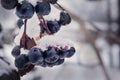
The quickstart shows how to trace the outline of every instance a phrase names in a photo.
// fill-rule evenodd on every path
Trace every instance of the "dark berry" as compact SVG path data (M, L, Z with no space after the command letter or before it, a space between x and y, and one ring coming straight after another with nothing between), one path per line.
M51 7L49 3L47 2L37 2L37 5L35 6L35 10L38 15L41 16L48 15L50 13L51 9Z
M50 3L53 4L57 3L58 0L49 0Z
M69 53L68 50L61 48L61 50L59 50L58 54L60 58L60 59L64 59Z
M69 54L65 57L69 58L73 56L75 52L75 48L73 47L72 47L68 50Z
M48 63L52 63L56 62L59 58L59 55L58 57L57 52L54 47L49 48L46 52L46 54L45 61Z
M47 67L47 64L44 60L42 64L40 64L40 66L45 67Z
M22 27L24 23L22 19L20 19L17 21L17 25L20 29Z
M59 24L57 21L47 21L47 25L51 33L52 34L53 34L59 31L61 26Z
M22 54L20 55L17 57L16 56L15 62L15 66L19 69L23 69L28 67L29 65L29 60L27 55Z
M1 3L2 7L9 10L9 9L13 9L17 6L18 2L18 0L1 0Z
M19 3L17 6L16 10L16 14L19 18L24 19L29 19L33 16L34 12L34 8L32 4L26 1L22 1L22 3Z
M12 49L11 54L15 57L19 56L20 54L20 46L18 45L16 46Z
M59 24L64 25L69 24L71 22L71 18L69 14L66 12L62 12L61 11L60 16Z
M52 67L56 65L55 63L46 63L48 67Z
M42 51L40 49L36 48L32 48L29 52L28 55L29 59L32 64L39 64L43 62L43 60Z
M55 65L59 65L63 64L65 60L63 59L59 59L55 64Z

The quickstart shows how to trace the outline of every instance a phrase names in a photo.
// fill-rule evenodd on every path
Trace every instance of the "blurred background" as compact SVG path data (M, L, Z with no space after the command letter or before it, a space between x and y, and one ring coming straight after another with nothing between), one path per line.
M120 75L119 77L120 71L120 20L120 0L58 0L58 3L62 6L68 11L72 18L72 22L70 25L64 26L63 26L59 32L54 35L58 36L64 39L65 38L70 40L73 41L76 49L76 54L71 58L66 60L64 64L60 66L52 67L54 68L43 68L38 66L32 71L26 74L25 76L21 77L21 80L120 80ZM15 44L14 39L17 34L19 34L19 30L16 24L18 19L15 14L15 10L8 10L10 11L3 9L0 4L0 48L1 64L2 64L2 60L6 63L5 65L0 65L0 75L1 77L4 73L8 73L14 69L16 69L14 65L14 59L11 55L11 51ZM54 19L54 18L58 19L59 17L59 12L60 12L56 7L56 5L50 5L52 6L52 10L50 15L44 17L47 19ZM38 26L35 15L29 22L28 26L31 28L37 26ZM31 30L28 30L29 37L31 34ZM29 1L34 4L35 2L36 1L30 0ZM33 32L35 32L34 29Z

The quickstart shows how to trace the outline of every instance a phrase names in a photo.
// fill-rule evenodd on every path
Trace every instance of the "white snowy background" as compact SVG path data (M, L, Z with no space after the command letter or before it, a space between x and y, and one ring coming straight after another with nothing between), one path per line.
M61 28L59 32L54 35L63 39L67 39L71 41L74 45L76 49L76 53L72 58L66 59L64 64L60 66L58 66L51 68L44 68L37 66L36 68L37 70L33 72L31 72L24 76L21 80L35 80L32 78L40 76L41 78L41 80L106 80L106 79L102 70L100 66L98 65L94 67L84 67L83 65L79 65L78 63L79 61L84 64L87 65L98 64L98 60L93 49L92 49L90 45L85 43L83 34L80 29L80 26L74 21L72 21L72 22L70 25L64 26ZM101 29L107 29L107 23L106 25L107 17L107 1L109 0L103 0L100 2L89 2L86 0L59 0L58 2L63 5L72 12L79 16L82 19L86 21L87 27L89 29L93 29L88 23L87 25L87 20L89 20L98 21ZM96 43L98 47L102 48L101 55L107 69L112 80L120 80L120 75L119 77L120 71L118 68L117 70L118 61L117 56L118 50L118 46L113 46L113 49L115 58L114 63L115 61L115 67L117 68L111 68L109 67L109 63L108 54L110 50L110 48L108 44L104 39L100 38L101 39L98 39ZM0 22L3 26L4 32L6 32L6 29L11 29L15 27L16 27L17 16L15 14L15 10L12 10L8 11L4 9L0 6ZM3 56L7 57L8 61L12 64L11 67L14 68L15 68L14 63L14 59L11 55L11 53L10 53L15 44L15 42L18 43L22 32L22 30L16 29L16 30L14 33L18 34L19 37L15 39L14 43L10 44L11 45L5 44L4 46L4 50L2 50L0 51L0 55ZM36 37L34 36L39 35L39 25L38 20L36 16L36 14L34 14L34 15L28 22L27 30L27 34L31 37ZM55 6L51 5L52 6L52 10L50 14L50 15L44 17L49 20L59 19L59 13L60 11L53 7ZM111 0L111 3L114 3L114 5L112 5L112 18L115 19L117 18L117 11L116 7L117 1L115 0ZM29 0L34 6L36 0ZM0 73L2 73L2 68L4 67L0 67ZM59 40L58 40L59 43L63 41ZM5 66L8 70L10 69ZM0 64L3 64L1 61Z

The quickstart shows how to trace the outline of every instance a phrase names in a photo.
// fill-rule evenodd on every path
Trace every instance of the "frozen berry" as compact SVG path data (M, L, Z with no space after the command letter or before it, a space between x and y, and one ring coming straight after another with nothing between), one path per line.
M49 48L47 51L46 49L46 54L45 61L48 63L52 63L56 62L59 58L59 55L58 57L57 52L54 47Z
M18 45L16 46L12 49L11 54L15 57L19 56L20 54L20 46Z
M60 59L54 64L56 65L60 65L64 63L65 59Z
M19 55L17 58L16 56L15 62L15 66L19 69L23 69L28 67L29 65L29 60L27 55L23 54Z
M43 62L42 51L40 49L36 48L33 48L29 51L28 55L29 59L32 64L39 64Z
M42 64L40 64L40 66L45 67L47 67L47 64L44 60Z
M52 34L53 34L59 31L61 26L59 24L57 21L47 21L47 25L51 33Z
M69 14L66 12L64 11L60 13L60 18L59 22L61 25L65 25L70 23L71 22L71 18Z
M38 15L41 16L48 15L50 13L51 9L51 7L49 3L47 2L37 2L37 5L35 6L35 10Z
M68 50L61 48L63 49L59 50L58 54L60 57L60 59L64 59L69 53Z
M1 0L1 3L2 7L9 10L9 9L13 9L17 6L18 2L18 0Z
M67 58L72 57L73 56L75 52L75 48L73 47L72 47L68 50L69 54L68 53Z
M32 4L26 1L22 1L22 3L19 3L17 6L16 10L16 14L19 18L24 19L28 19L32 17L34 13L34 8Z
M17 21L17 25L20 29L22 27L24 23L22 19L20 19Z
M56 65L55 63L46 63L48 67L52 67Z

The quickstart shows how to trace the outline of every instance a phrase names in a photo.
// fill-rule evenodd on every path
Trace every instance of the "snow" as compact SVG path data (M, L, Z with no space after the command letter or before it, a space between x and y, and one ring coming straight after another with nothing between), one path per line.
M39 41L36 42L39 47L43 50L47 50L45 49L50 46L58 47L56 46L60 47L64 47L63 48L66 46L68 46L70 49L70 47L74 47L72 43L71 41L70 43L70 40L65 39L58 37L57 37L53 35L51 36L46 36L42 37Z

